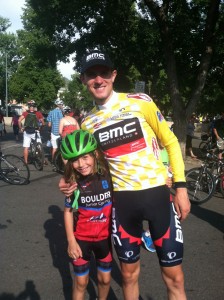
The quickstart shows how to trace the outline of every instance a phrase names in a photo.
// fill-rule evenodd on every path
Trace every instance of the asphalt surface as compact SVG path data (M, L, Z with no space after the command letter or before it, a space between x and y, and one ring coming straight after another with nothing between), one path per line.
M63 196L57 187L61 175L53 172L50 163L41 171L36 171L33 165L29 165L31 173L30 184L22 186L10 185L0 180L0 201L1 205L0 214L0 300L52 300L71 300L71 293L72 277L66 249L66 241L63 220ZM206 203L199 206L193 205L189 217L182 225L184 233L185 252L183 265L185 276L185 283L188 300L224 300L224 198L217 192L214 197ZM150 253L142 248L141 255L141 270L140 283L141 299L148 300L160 300L167 299L165 286L162 281L156 254ZM109 296L109 300L118 300L123 299L121 287L121 278L117 258L115 253L112 275L111 287ZM14 153L22 156L22 141L16 142L12 132L11 127L7 126L7 135L0 140L3 153ZM96 273L91 270L86 299L96 299ZM185 161L186 169L200 165L200 161L188 159ZM196 153L199 140L195 139L193 143ZM49 151L45 146L47 160ZM46 138L42 141L46 144Z

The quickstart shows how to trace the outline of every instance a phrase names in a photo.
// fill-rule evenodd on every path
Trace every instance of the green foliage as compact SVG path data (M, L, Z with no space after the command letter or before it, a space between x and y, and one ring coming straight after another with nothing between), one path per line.
M130 0L81 0L77 1L63 0L28 0L23 17L24 31L19 32L19 56L23 58L16 75L12 77L15 83L10 82L10 89L21 98L34 93L41 105L44 99L50 99L60 84L57 79L56 64L58 60L66 62L70 54L76 54L76 70L79 71L81 59L86 50L97 48L107 51L114 61L118 74L115 84L115 90L124 92L133 91L136 80L146 81L146 91L154 98L165 113L173 111L181 121L194 110L211 110L211 102L219 104L223 94L223 72L224 52L223 48L224 36L223 32L224 18L224 2L219 0L182 0L166 1L140 0L136 1ZM65 99L70 105L87 108L93 104L76 75L69 84ZM18 85L23 84L23 89ZM83 100L78 100L80 95ZM47 102L42 104L48 106Z
M79 78L79 74L78 73L72 76L72 80L68 83L68 89L66 93L65 92L64 97L63 99L66 105L70 106L73 110L77 108L81 110L88 111L93 107L93 101L90 96L85 86L83 86Z
M9 89L12 96L20 101L25 101L29 99L35 99L39 107L43 109L50 109L52 105L52 101L57 98L57 93L59 89L63 84L62 78L58 71L52 68L40 68L36 62L36 61L28 57L22 61L18 68L16 73L12 77L10 81Z

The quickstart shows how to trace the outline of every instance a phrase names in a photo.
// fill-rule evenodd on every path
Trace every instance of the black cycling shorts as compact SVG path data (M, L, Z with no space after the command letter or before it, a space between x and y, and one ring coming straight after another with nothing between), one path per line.
M165 185L162 186L139 191L122 191L114 192L114 205L112 215L112 233L114 246L120 261L127 263L134 263L140 259L140 252L141 238L143 230L143 222L144 220L148 221L149 228L157 253L159 260L161 266L166 266L166 267L178 265L182 263L183 253L183 236L180 222L173 204L169 189Z
M111 240L107 239L95 242L87 241L76 239L76 240L80 247L82 251L83 257L73 261L74 273L78 276L83 276L89 273L90 262L92 253L93 253L96 261L97 267L97 269L103 272L109 272L111 271L112 263L112 253Z

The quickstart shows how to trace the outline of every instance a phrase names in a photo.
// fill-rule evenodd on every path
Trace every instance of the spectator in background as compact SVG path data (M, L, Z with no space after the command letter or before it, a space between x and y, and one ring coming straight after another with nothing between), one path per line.
M19 125L18 123L19 117L17 112L14 112L12 116L11 126L13 127L13 132L15 136L17 142L19 139Z
M194 123L195 121L195 117L196 116L192 115L189 120L187 125L187 129L186 144L186 154L191 156L191 158L195 159L198 157L194 155L192 147L192 140L194 136L195 127Z
M70 107L66 106L63 110L64 116L60 121L59 126L59 133L62 138L63 138L68 134L73 132L78 129L80 129L79 125L77 121L74 117L70 116L70 115L72 111Z
M215 137L216 137L217 145L219 149L219 159L222 159L222 153L224 149L224 112L221 113L221 118L215 120L213 130Z
M42 143L39 130L39 121L40 119L43 125L44 121L42 113L39 111L35 111L36 104L34 100L30 100L28 103L28 111L26 111L19 117L18 122L19 129L23 132L23 148L24 160L26 164L28 163L28 159L29 149L31 141L31 139L35 139L35 133L37 130L37 142L38 142ZM22 121L25 120L24 123L24 128L22 128Z
M58 147L58 143L57 142L58 138L60 138L59 129L59 125L60 121L63 117L63 113L62 112L64 104L62 100L60 99L56 99L54 103L56 107L52 110L49 113L47 119L48 125L51 129L51 135L52 153L52 163L53 161L54 155ZM53 167L53 170L55 170L55 167Z

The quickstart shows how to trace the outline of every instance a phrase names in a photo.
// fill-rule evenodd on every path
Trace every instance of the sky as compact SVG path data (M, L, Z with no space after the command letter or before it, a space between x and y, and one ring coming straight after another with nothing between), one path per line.
M1 6L0 12L0 16L6 18L10 20L11 25L8 30L8 32L11 32L16 33L16 30L22 29L23 27L22 23L20 18L23 12L22 8L23 8L25 4L25 0L0 0L0 8ZM74 65L74 61L73 63L70 56L70 63L65 64L63 63L58 63L58 69L65 78L71 79L71 75L74 74L74 70L72 69Z

